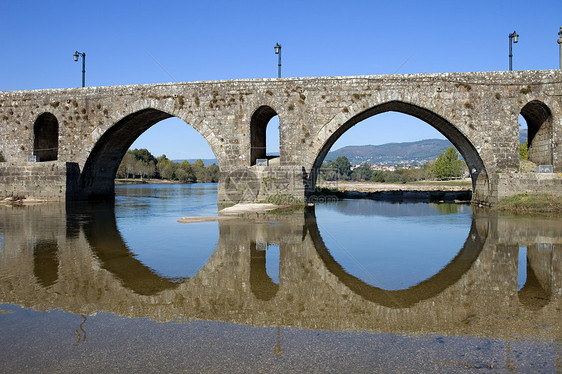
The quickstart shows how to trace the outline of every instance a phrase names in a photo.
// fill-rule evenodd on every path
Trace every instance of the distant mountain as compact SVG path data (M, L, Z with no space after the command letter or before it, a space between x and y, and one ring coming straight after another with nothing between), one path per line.
M414 142L390 143L379 145L347 146L334 151L329 152L324 161L336 160L338 156L346 156L353 165L360 164L366 162L370 164L390 164L415 162L420 163L425 163L436 158L448 148L453 145L448 140L440 139L427 139Z
M214 164L218 165L217 160L215 159L201 159L206 167L207 166ZM187 161L191 164L192 164L199 159L185 159ZM174 158L173 162L180 163L184 161L184 159L175 159Z

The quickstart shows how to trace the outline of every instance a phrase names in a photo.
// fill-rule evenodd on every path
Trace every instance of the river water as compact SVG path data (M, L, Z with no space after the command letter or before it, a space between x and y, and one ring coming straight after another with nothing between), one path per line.
M562 371L562 218L523 218L504 216L468 205L388 202L365 200L347 200L319 204L305 211L269 215L252 213L243 218L185 224L176 222L183 216L216 216L217 188L214 184L117 186L115 204L49 204L21 207L0 206L0 372L208 372L212 373L281 372L542 372L549 373Z

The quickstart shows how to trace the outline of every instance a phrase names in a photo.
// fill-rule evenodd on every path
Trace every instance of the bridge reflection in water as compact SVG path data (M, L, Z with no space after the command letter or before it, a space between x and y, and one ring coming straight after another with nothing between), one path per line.
M159 275L136 258L124 241L117 227L113 206L43 205L18 210L2 207L0 219L3 247L0 253L0 303L15 304L40 310L60 309L77 314L89 315L100 311L128 317L148 317L157 321L188 320L224 321L257 326L289 326L310 329L483 336L502 340L518 336L555 340L561 336L560 318L562 287L562 227L559 220L538 219L534 220L502 217L483 211L475 211L468 237L456 256L435 275L407 289L388 291L366 283L345 271L334 259L325 245L317 225L313 210L285 216L256 216L243 220L219 221L220 237L217 246L206 265L191 278L168 279ZM267 272L265 248L269 245L279 245L279 284L275 283ZM519 291L517 286L519 266L526 266L527 282ZM527 246L527 264L518 264L519 246Z

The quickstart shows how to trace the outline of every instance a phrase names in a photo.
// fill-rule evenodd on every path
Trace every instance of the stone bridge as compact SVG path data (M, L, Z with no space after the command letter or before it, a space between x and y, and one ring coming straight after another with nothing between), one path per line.
M475 212L465 243L454 258L433 276L407 289L389 291L364 282L346 271L337 263L324 243L312 211L288 216L267 217L260 216L247 220L228 220L219 222L220 236L214 252L204 266L191 278L170 280L157 274L139 260L121 237L111 204L107 210L97 205L92 209L74 204L69 206L45 204L15 210L0 206L0 303L8 303L38 310L60 309L77 314L111 313L132 318L147 317L161 321L188 320L213 320L260 326L277 326L344 331L364 330L378 332L483 336L508 340L516 336L531 336L543 339L559 339L561 331L558 322L562 300L562 228L557 220L523 220ZM266 247L279 244L279 283L273 282L266 269ZM518 266L527 266L526 285L518 291ZM518 250L523 245L527 247L527 263L518 263Z
M314 192L317 172L330 148L341 135L363 119L388 111L400 112L419 118L435 128L454 144L468 165L473 183L473 201L493 203L510 194L526 190L562 194L562 157L562 72L558 70L495 72L239 80L0 92L0 150L5 160L0 166L0 194L62 200L80 200L113 197L116 171L127 149L146 130L161 120L175 116L189 124L205 138L215 155L221 171L219 186L219 203L262 200L269 195L281 193L304 199ZM520 114L526 119L529 131L529 159L537 164L553 166L554 173L522 175L519 171L519 131L518 118ZM256 165L256 160L267 158L266 129L269 119L279 115L280 157L266 166Z

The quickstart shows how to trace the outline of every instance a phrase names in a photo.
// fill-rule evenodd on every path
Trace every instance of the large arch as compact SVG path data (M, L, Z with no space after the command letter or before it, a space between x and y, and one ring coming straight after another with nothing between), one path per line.
M103 134L95 144L86 161L82 170L78 184L79 192L83 198L92 199L102 199L111 198L115 196L114 180L120 163L127 151L137 138L152 126L161 121L175 116L158 109L150 108L146 108L128 115L120 120L107 130ZM205 138L211 147L211 150L216 154L209 139ZM216 158L220 168L220 160Z
M522 108L520 113L527 123L528 131L528 159L536 164L549 165L553 165L553 124L551 110L542 101L534 100L529 102Z
M34 136L33 155L37 157L37 161L41 162L46 161L52 161L57 160L58 156L59 130L59 126L57 118L51 113L45 112L38 116L34 124Z
M345 132L358 123L372 116L382 113L392 111L410 115L419 119L432 126L448 139L457 149L464 159L468 166L471 175L473 191L476 190L477 184L484 183L487 188L488 180L487 172L484 163L475 147L465 135L456 127L443 117L428 109L409 103L401 101L390 101L385 103L372 107L355 115L348 119L331 134L318 151L309 177L308 185L314 187L316 183L317 173L330 149L333 145Z

